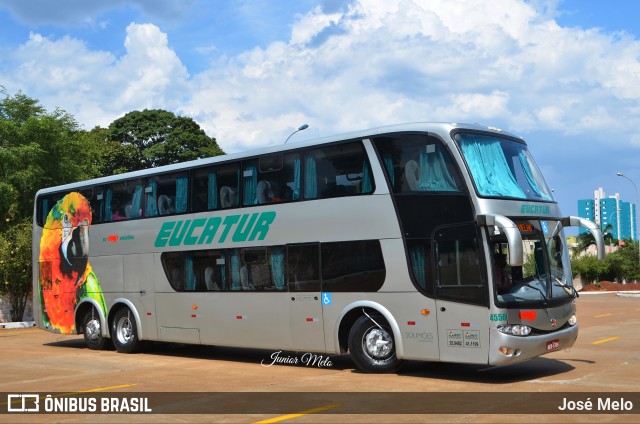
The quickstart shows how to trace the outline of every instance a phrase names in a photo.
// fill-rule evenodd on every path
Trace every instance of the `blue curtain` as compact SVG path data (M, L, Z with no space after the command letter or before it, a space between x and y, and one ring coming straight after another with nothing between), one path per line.
M393 158L391 153L386 151L383 155L383 161L388 173L389 179L391 183L392 189L392 191L394 191L395 185L395 176Z
M257 168L255 164L247 164L244 169L243 178L243 190L244 188L243 201L244 205L253 205L257 204Z
M285 285L284 264L284 250L281 248L272 248L269 252L269 257L271 272L272 281L278 290L283 290Z
M49 203L47 198L43 199L41 204L42 208L42 212L43 220L45 223L48 216L50 210L48 205Z
M473 177L479 194L485 196L498 196L522 198L526 198L524 193L517 183L508 165L506 158L498 140L487 137L465 135L460 137L460 147Z
M308 154L305 159L305 172L304 197L307 199L316 199L318 195L317 188L317 176L316 161L314 157Z
M107 222L111 222L113 218L112 215L112 190L109 186L105 191L105 217L104 221Z
M414 246L409 248L411 263L413 274L417 280L419 285L424 289L426 288L425 265L425 250L424 246Z
M176 179L176 190L175 213L183 213L187 211L188 184L188 176L182 176L177 178Z
M301 162L299 156L294 159L294 177L293 186L294 184L293 191L292 200L299 200L300 196L301 174Z
M364 160L363 163L362 179L361 188L361 193L371 193L373 189L372 184L371 173L370 169L366 160Z
M196 285L196 280L194 271L193 266L193 259L191 255L186 255L185 260L186 284L186 291L195 291Z
M237 253L232 253L230 257L231 275L231 290L238 291L236 290L241 290L240 271L240 259Z
M535 180L533 173L530 166L528 158L523 152L519 152L518 157L521 164L526 178L534 192L540 197L546 200L551 200L551 197L546 193L543 194Z
M227 285L226 265L222 263L221 268L221 278L222 282L220 288L222 291L226 291Z
M428 152L425 150L420 153L420 173L418 189L422 191L459 191L454 179L451 175L446 165L446 161L440 149L433 146L434 151Z
M208 210L213 210L218 208L218 196L217 179L217 175L215 171L211 171L208 175L207 198L207 204Z
M136 185L132 199L130 215L129 218L139 218L141 215L141 205L143 186L140 184Z
M146 194L146 201L145 216L150 217L158 216L157 199L157 181L151 181L148 187L152 190Z

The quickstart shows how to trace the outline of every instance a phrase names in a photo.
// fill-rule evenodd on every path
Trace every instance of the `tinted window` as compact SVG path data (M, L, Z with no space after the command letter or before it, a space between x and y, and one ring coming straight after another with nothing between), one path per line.
M406 134L394 138L390 137L381 137L374 140L382 160L394 193L447 192L461 192L462 185L458 170L449 152L439 139L420 134Z
M322 243L321 248L322 276L322 292L373 292L379 290L385 279L385 268L379 241L356 241L350 242Z
M372 193L374 189L371 171L361 143L349 143L310 150L304 154L304 199L326 198L353 195L365 193Z
M172 174L155 176L150 178L145 188L145 211L144 216L161 216L187 212L188 180L188 176L185 172L180 174Z
M414 281L426 294L431 295L433 294L431 259L431 241L427 239L419 239L417 240L408 240L407 242L410 268Z
M104 197L105 207L104 222L118 221L128 219L136 219L143 216L143 198L144 184L142 179L124 181L113 184L105 188Z
M301 292L317 292L321 291L320 278L320 267L319 244L308 244L304 245L287 246L287 257L288 279L290 291Z
M438 229L435 236L436 262L438 271L437 294L438 298L483 305L487 303L487 287L481 265L483 262L480 257L478 237L473 224L464 224L459 226L455 226Z
M166 276L173 289L177 291L286 291L285 268L285 247L262 248L234 249L163 253L161 257Z

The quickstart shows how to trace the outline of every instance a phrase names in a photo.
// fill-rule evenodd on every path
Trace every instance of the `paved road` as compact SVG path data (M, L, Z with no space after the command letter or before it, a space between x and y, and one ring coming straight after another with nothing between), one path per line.
M272 366L274 352L269 351L163 344L153 344L145 353L129 355L108 351L92 351L85 348L81 336L60 336L36 329L0 330L0 387L2 411L7 410L6 393L54 393L54 399L93 397L99 403L102 397L124 396L133 410L133 397L149 398L154 414L132 415L92 414L91 422L223 422L246 423L267 420L288 423L332 422L498 422L528 422L638 422L640 414L640 298L622 298L612 294L582 295L578 300L580 334L576 345L570 350L556 352L521 364L491 369L469 365L408 362L397 375L373 375L356 372L348 356L317 358L316 365L304 366L302 354L279 353L280 362ZM504 415L522 405L524 411L535 411L548 396L560 407L566 392L582 392L568 396L569 401L609 399L608 392L627 392L627 399L634 399L633 414L610 414L591 417L575 413L564 415ZM0 422L51 422L53 416L45 414L0 415ZM429 401L438 407L454 406L459 408L460 414L425 415ZM87 422L87 415L57 414L55 422ZM485 405L483 412L501 413L472 415L466 410L471 406ZM174 412L213 411L221 413L214 415L197 414L179 415ZM169 392L165 398L151 392ZM200 392L183 396L174 393ZM156 412L171 412L167 416Z

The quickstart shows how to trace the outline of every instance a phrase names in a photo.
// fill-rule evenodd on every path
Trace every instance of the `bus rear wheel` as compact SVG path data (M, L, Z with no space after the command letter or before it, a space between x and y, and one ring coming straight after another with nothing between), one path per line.
M365 372L376 373L387 373L396 371L402 363L397 357L394 340L392 331L383 318L379 317L374 318L376 322L366 316L361 316L354 324L349 333L349 350L353 360L359 369Z
M137 351L141 348L141 343L138 338L136 321L134 316L130 309L124 306L117 311L112 322L111 332L113 343L117 351L121 353L132 353Z
M101 350L105 348L107 340L107 338L102 335L102 327L100 317L95 307L91 307L89 311L85 314L83 321L83 333L85 342L88 348L94 350Z

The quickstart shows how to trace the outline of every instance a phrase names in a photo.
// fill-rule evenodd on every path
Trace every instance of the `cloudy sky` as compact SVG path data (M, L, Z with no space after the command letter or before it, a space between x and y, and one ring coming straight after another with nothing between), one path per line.
M625 0L270 0L0 0L0 83L10 95L20 91L40 101L49 111L59 107L73 114L85 129L106 125L129 111L160 107L192 118L229 153L282 142L299 124L308 123L310 128L296 135L293 141L389 124L419 121L474 122L504 128L525 137L565 214L577 214L577 199L591 197L594 189L602 185L608 194L619 192L625 200L636 201L632 183L615 175L620 170L640 186L640 1Z

